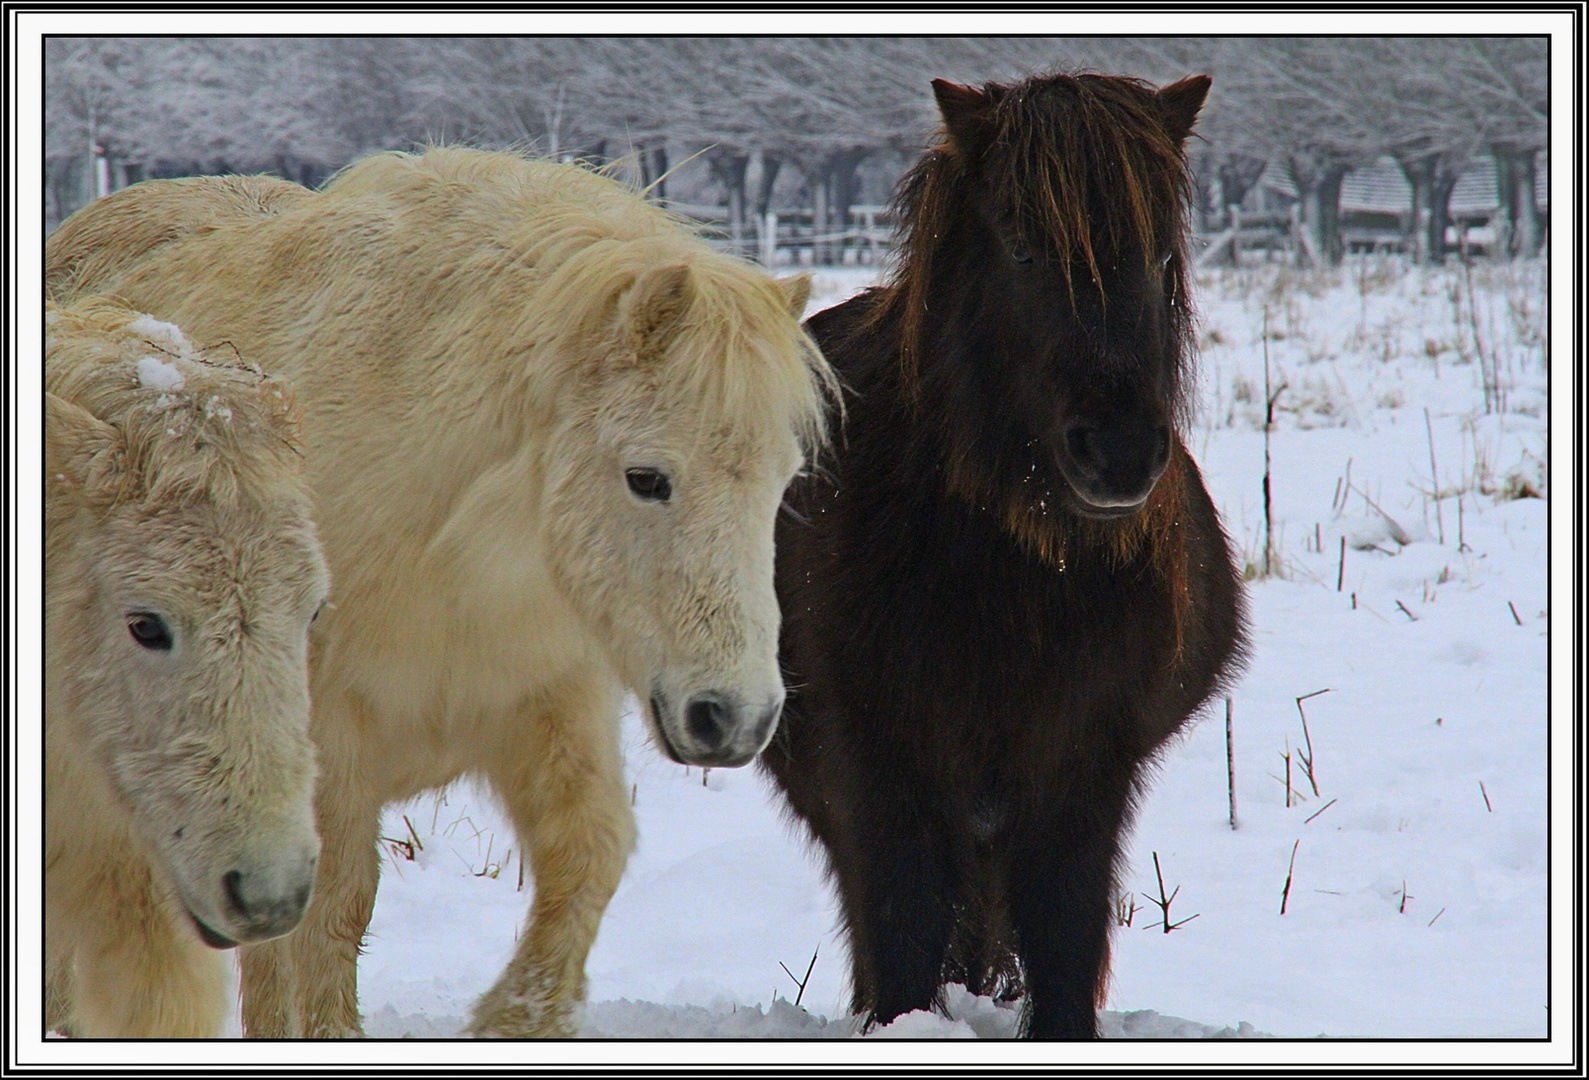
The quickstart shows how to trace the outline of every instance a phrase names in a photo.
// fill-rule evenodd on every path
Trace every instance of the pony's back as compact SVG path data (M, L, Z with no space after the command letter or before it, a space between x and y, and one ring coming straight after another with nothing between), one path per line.
M204 177L146 181L114 193L69 217L49 238L46 245L46 293L52 300L65 301L78 294L85 283L103 281L168 243L199 232L279 213L312 195L307 188L269 175Z

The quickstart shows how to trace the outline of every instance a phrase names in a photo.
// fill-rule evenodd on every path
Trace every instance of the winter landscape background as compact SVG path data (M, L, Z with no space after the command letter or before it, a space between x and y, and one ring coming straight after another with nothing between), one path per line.
M1156 82L1212 70L1216 85L1190 153L1197 172L1199 407L1188 441L1249 572L1255 651L1230 704L1237 828L1230 825L1225 704L1219 700L1164 754L1124 860L1105 1036L1119 1038L1543 1039L1567 1006L1549 949L1550 895L1561 912L1563 819L1552 834L1547 798L1572 782L1567 728L1552 731L1547 679L1563 680L1563 634L1551 641L1550 536L1571 536L1550 513L1552 415L1560 432L1577 396L1570 359L1551 368L1553 247L1543 38L1259 39L369 39L57 38L45 42L45 227L90 197L148 176L264 169L314 184L360 154L441 137L612 161L746 255L816 275L811 312L838 302L887 272L887 191L933 128L929 77L978 82L1061 65L1137 74ZM819 853L787 821L758 771L685 769L657 754L631 708L623 737L641 840L591 955L588 1038L850 1038L846 959ZM507 960L534 886L489 791L465 783L387 811L382 884L359 979L369 1035L448 1039ZM872 1038L1006 1038L1014 1010L955 992L948 1017L911 1014ZM1272 540L1267 569L1262 506L1266 405L1271 398ZM1173 894L1167 920L1152 901Z

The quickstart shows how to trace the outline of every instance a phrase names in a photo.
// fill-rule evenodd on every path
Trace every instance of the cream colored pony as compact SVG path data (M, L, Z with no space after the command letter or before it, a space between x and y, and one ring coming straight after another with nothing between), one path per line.
M251 1035L343 1036L360 1032L355 963L378 883L377 829L382 806L466 774L486 779L502 800L529 855L535 886L530 922L507 969L475 1006L470 1030L495 1037L574 1033L587 953L634 841L616 736L624 688L639 695L660 747L679 762L731 767L747 763L771 738L784 696L776 656L779 617L772 583L774 518L785 486L817 439L832 374L798 324L809 283L771 280L755 267L721 255L625 187L585 168L455 148L369 157L277 216L241 215L238 222L165 244L141 262L140 240L105 236L101 267L126 266L75 286L112 289L292 377L303 408L307 460L338 600L315 629L313 733L322 762L316 814L325 845L313 908L293 937L244 952L244 1024Z
M296 445L296 422L289 387L235 362L198 353L176 328L108 301L90 299L46 315L45 779L47 1024L84 1036L216 1037L231 1005L229 961L219 950L284 934L299 921L309 900L319 846L312 817L314 754L309 737L308 628L329 587Z

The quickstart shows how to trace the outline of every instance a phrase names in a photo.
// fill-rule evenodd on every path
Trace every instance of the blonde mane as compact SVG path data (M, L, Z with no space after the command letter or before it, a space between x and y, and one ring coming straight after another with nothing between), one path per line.
M297 412L289 383L268 377L234 357L221 358L194 346L176 326L153 319L106 298L89 298L64 308L47 304L45 390L74 404L119 430L121 438L113 459L95 461L86 482L89 496L116 501L138 499L179 504L203 500L230 506L244 493L275 491L283 475L301 474Z
M508 154L446 146L420 154L382 153L356 161L330 181L321 196L327 210L344 201L385 206L392 226L441 261L464 259L448 269L447 286L503 298L490 329L492 342L508 354L534 347L570 367L540 373L556 381L593 374L570 368L602 352L591 348L612 332L614 308L641 274L660 265L687 266L695 283L692 305L657 379L670 401L691 402L714 411L730 426L786 422L809 453L824 444L826 403L838 400L836 377L791 312L786 294L756 266L714 251L689 222L637 197L630 188L601 171ZM564 303L525 305L511 300L535 293L566 298ZM451 243L449 235L497 237L495 244Z

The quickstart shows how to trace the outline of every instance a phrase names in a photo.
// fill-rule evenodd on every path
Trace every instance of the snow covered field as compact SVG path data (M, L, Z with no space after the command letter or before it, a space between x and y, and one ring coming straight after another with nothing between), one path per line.
M1129 844L1105 1033L1115 1037L1209 1037L1538 1038L1547 1035L1547 444L1543 265L1425 271L1371 258L1316 275L1272 266L1207 274L1200 280L1202 406L1190 441L1235 542L1260 575L1250 584L1255 656L1231 700L1238 829L1230 829L1222 701L1167 753ZM632 712L623 729L641 840L591 955L586 1036L849 1038L845 951L817 856L787 822L755 769L703 773L660 757ZM529 891L511 832L485 792L464 784L389 811L383 834L403 841L411 823L423 850L391 843L360 979L371 1036L451 1036L509 956ZM1002 1038L1013 1030L1014 1012L959 992L949 1018L915 1014L878 1034L912 1038ZM1271 446L1277 574L1261 577L1265 311L1271 386L1279 389ZM834 303L872 279L868 270L819 273L812 310ZM1153 854L1174 897L1164 934ZM1431 435L1440 500L1431 500Z

